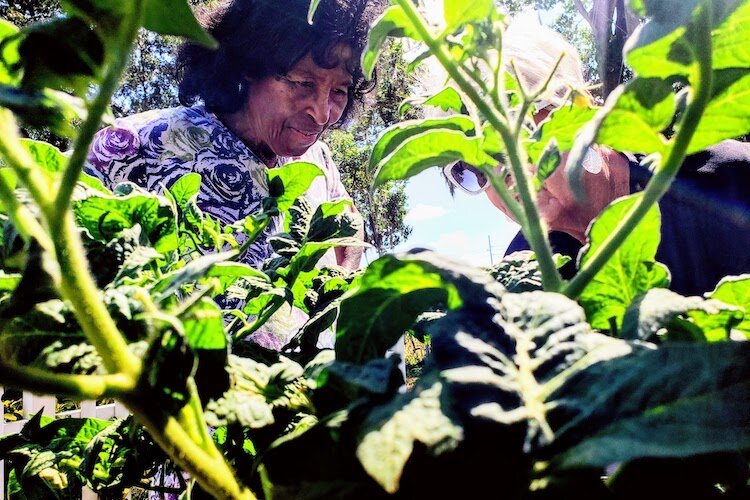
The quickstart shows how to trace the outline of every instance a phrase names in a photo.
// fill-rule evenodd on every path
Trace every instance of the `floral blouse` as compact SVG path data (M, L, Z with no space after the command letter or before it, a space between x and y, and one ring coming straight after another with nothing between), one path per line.
M97 177L110 189L120 183L130 181L152 192L161 192L162 186L169 187L183 175L192 172L200 174L203 180L196 204L205 212L227 224L235 222L259 210L262 198L267 195L265 165L228 129L213 115L200 106L151 111L116 120L113 126L100 130L95 137L88 158L87 172ZM276 226L260 236L241 260L256 267L272 253L267 241L268 234L275 232Z

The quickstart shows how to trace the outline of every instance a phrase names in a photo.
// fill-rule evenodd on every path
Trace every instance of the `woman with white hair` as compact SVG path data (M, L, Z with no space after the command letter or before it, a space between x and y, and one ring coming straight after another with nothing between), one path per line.
M700 294L712 290L723 276L750 273L750 144L729 140L686 158L674 183L659 204L662 216L661 242L655 259L669 267L672 275L670 289L684 295ZM564 279L575 273L575 259L586 240L586 230L594 218L611 202L617 198L643 190L651 173L639 163L639 155L626 152L618 152L602 146L594 146L586 153L583 181L587 198L584 203L578 202L563 173L568 152L562 152L562 160L555 172L547 178L537 196L537 205L548 232L553 251L573 257L573 262L562 270ZM587 97L581 62L577 51L559 34L542 26L511 24L503 38L503 58L506 68L515 71L528 90L533 91L545 82L554 68L544 101L537 103L533 119L541 128L551 111L565 104L572 90ZM495 206L512 218L511 214L495 191L489 188L489 181L482 172L462 162L445 167L444 172L449 181L467 193L476 194L484 191ZM506 254L530 248L520 232L509 245Z

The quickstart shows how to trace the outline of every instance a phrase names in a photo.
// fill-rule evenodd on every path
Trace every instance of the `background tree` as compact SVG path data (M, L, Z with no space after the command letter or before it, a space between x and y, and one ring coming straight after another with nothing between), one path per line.
M365 221L365 239L375 247L377 253L381 255L407 239L413 229L404 222L406 207L405 181L389 182L373 191L370 190L373 178L366 168L372 147L379 134L388 126L400 120L399 108L403 100L409 96L416 83L414 77L406 72L407 64L404 57L404 45L400 42L393 42L384 48L376 69L377 81L375 89L369 96L360 114L347 130L333 130L328 133L327 140L342 176L342 180ZM402 118L415 118L419 112L419 108L410 108Z

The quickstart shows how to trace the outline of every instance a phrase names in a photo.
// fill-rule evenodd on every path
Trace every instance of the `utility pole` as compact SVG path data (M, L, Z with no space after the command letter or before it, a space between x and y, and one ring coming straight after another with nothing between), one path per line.
M490 259L490 265L493 266L494 264L492 252L492 247L490 235L488 233L488 248Z

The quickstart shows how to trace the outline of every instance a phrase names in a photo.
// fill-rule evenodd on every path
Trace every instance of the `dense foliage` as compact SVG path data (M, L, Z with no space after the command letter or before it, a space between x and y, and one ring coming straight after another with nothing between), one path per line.
M456 85L418 102L454 113L442 118L410 121L391 126L374 145L369 164L376 187L460 158L481 167L517 216L535 252L512 254L490 272L457 264L429 252L382 256L359 274L315 267L322 253L336 244L350 244L359 223L339 202L313 210L301 195L320 169L304 162L268 171L269 196L258 214L225 228L201 212L194 201L201 178L189 174L156 195L124 183L111 194L81 172L86 152L114 91L141 23L149 30L213 43L196 24L185 0L153 1L65 0L67 17L23 30L1 23L0 106L0 223L0 384L81 398L116 397L130 409L134 418L115 422L33 419L20 434L2 438L0 449L11 470L7 497L76 496L80 483L110 495L151 476L166 459L189 474L186 496L201 489L218 498L291 497L334 498L492 495L513 498L629 498L659 494L683 498L747 498L750 406L750 276L726 277L707 297L682 297L666 289L670 273L654 260L659 234L658 198L669 186L685 154L750 130L750 106L743 97L750 87L750 65L745 44L750 18L750 2L677 1L630 2L638 14L651 19L631 40L628 58L637 78L614 92L601 110L590 109L574 98L539 126L526 119L543 90L531 92L494 67L499 78L485 83L478 67L495 64L505 22L490 0L445 0L444 24L430 27L409 0L396 0L375 25L363 64L370 71L387 36L414 38L445 67ZM551 253L533 199L541 180L556 167L554 150L572 148L569 165L575 175L584 149L593 141L655 157L654 177L643 192L614 202L592 225L578 275L566 283L557 272L563 261ZM383 355L418 320L431 337L432 353L414 388L405 392L397 360ZM278 352L264 351L243 340L288 303L310 314L293 341ZM283 231L271 240L277 255L257 270L234 261L272 217L283 215ZM75 138L68 153L18 136L17 119ZM317 349L317 338L326 329L335 328L335 349ZM59 42L55 56L42 52L50 35ZM510 172L493 171L500 153L508 160ZM679 111L670 139L661 133ZM513 194L502 180L507 172L515 180ZM526 166L529 161L541 166L534 179ZM671 84L684 88L676 99Z

